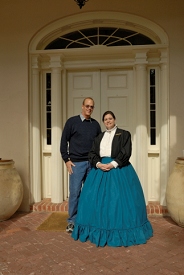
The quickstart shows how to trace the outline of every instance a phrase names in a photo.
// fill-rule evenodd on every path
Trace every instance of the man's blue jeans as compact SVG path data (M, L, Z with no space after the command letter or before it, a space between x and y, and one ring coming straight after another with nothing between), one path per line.
M73 162L75 166L72 166L73 173L70 175L69 186L69 202L68 207L69 205L68 212L69 214L68 223L75 223L75 219L77 214L78 203L82 187L83 184L85 180L91 169L91 164L88 162L90 161L84 161L80 162Z

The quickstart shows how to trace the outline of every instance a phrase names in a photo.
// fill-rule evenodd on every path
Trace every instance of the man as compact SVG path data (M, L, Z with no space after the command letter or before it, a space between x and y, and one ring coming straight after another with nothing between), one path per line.
M94 99L88 97L83 100L82 107L82 112L80 115L74 116L68 119L64 127L61 139L60 149L61 155L66 165L68 172L70 176L69 189L69 195L68 214L69 212L68 224L66 230L69 233L73 232L75 220L77 214L78 202L83 182L91 169L91 165L88 160L88 154L92 146L93 141L96 136L101 132L101 128L99 124L95 119L91 118L92 113L94 108Z

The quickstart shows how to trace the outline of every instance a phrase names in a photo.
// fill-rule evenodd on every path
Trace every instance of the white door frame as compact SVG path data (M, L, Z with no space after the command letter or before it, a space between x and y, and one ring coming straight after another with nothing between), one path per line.
M142 183L146 198L148 200L148 174L147 163L148 154L152 155L156 152L148 149L147 138L147 124L146 111L148 106L146 102L147 82L147 69L152 65L160 67L160 82L159 86L160 92L159 106L160 112L160 181L159 202L165 206L165 192L168 178L169 152L168 89L168 38L164 31L154 23L148 20L136 16L112 12L107 13L101 12L95 13L86 13L82 15L77 15L56 21L43 29L31 40L29 53L30 57L30 161L30 167L31 183L30 190L31 194L30 198L30 202L38 202L42 199L41 194L41 181L42 177L41 172L42 162L40 141L41 139L41 111L40 92L42 72L46 69L52 71L52 95L53 101L57 108L53 108L52 119L52 139L56 141L52 146L51 155L51 178L54 185L52 183L51 198L52 202L60 203L66 198L66 194L61 186L61 182L65 182L67 175L58 150L63 126L66 120L66 98L67 100L66 74L67 70L83 69L88 70L92 68L98 69L119 68L132 68L134 71L134 80L137 99L139 101L137 119L138 127L136 128L137 152L138 173ZM94 26L94 23L99 24L98 18L101 20L101 26L108 25L123 27L126 21L127 29L133 22L136 30L144 25L144 34L157 40L157 44L146 46L133 46L106 48L96 47L88 49L53 50L41 50L48 41L49 33L51 34L60 26L73 30L77 28L77 22L80 22L80 26L86 25L86 20L88 20L88 26ZM144 146L140 147L140 141L145 140ZM63 110L62 114L57 110Z

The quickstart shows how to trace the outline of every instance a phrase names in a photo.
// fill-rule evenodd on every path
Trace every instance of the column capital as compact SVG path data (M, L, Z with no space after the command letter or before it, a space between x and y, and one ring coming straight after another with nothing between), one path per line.
M61 56L57 54L58 55L54 54L50 54L49 56L50 60L50 64L49 67L52 68L61 68L62 70L63 64L62 66L62 61Z
M134 50L135 58L135 65L144 64L146 65L148 63L147 58L147 52L144 50Z
M35 55L31 56L31 65L32 69L38 69L39 71L40 67L40 55Z
M168 51L165 49L161 49L159 50L160 52L160 64L167 64L168 58Z

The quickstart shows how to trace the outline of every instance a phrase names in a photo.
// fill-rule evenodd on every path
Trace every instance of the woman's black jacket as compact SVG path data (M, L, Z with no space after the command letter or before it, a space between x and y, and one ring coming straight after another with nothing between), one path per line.
M122 129L117 128L112 142L111 154L111 158L117 162L119 167L127 166L129 163L129 159L131 155L132 149L131 136L130 132L127 131ZM102 139L105 132L103 132L96 137L93 143L93 145L88 155L90 163L95 167L96 167L97 162L101 162L101 157L99 156L100 148L100 143Z

